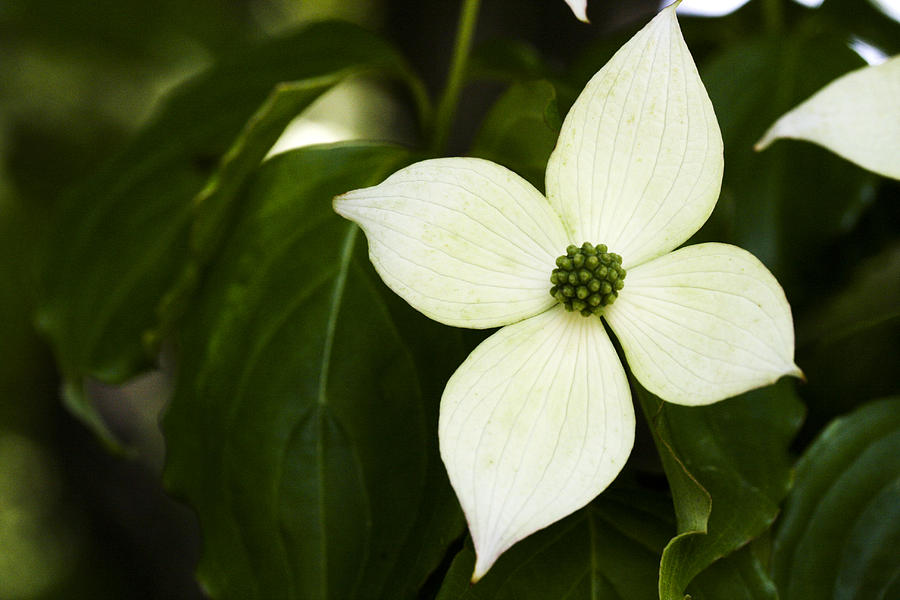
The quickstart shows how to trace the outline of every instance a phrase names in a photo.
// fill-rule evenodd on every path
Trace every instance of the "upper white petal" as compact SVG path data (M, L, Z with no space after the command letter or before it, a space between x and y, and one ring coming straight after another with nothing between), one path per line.
M900 179L900 56L896 56L879 65L864 67L836 79L798 106L778 119L757 144L755 149L762 150L778 138L794 138L807 140L821 145L865 168L896 179Z
M634 375L648 390L667 401L688 405L708 404L772 383L784 375L802 375L793 362L794 334L790 308L780 285L762 263L751 254L735 246L717 243L708 243L686 247L629 270L620 296L604 313L620 342Z
M723 170L722 140L713 109L680 30L673 5L665 9L621 48L591 80L566 116L558 142L547 167L546 184L548 197L577 242L603 243L622 256L626 268L660 255L680 245L706 221L718 198Z
M507 547L578 509L604 490L624 466L633 444L634 414L625 373L599 318L586 318L557 306L545 313L500 330L477 347L448 382L441 402L439 430L441 455L467 519L477 554L474 580L480 578Z
M568 243L562 223L544 197L529 183L508 169L484 160L472 158L446 158L419 162L395 173L379 185L349 192L334 199L335 212L358 223L367 235L371 261L387 285L419 311L445 324L474 328L493 327L515 322L543 311L556 302L549 296L551 270Z

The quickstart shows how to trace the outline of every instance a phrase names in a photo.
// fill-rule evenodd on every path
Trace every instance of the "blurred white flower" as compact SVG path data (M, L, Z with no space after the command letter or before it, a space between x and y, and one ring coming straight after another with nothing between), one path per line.
M778 119L754 147L762 151L778 138L796 138L816 143L865 168L885 176L900 179L900 56L895 56L880 64L864 67L836 79L798 106Z

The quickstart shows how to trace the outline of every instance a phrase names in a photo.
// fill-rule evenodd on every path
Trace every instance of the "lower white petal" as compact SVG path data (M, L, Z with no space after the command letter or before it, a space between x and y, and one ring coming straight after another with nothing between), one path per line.
M634 441L634 413L625 372L599 319L566 312L559 306L534 317L500 330L477 347L448 382L441 402L439 431L441 455L468 522L477 555L473 581L481 577L504 551L521 539L581 508L606 488L624 466Z
M644 387L664 400L685 405L709 404L774 382L783 375L802 375L793 361L794 335L790 307L778 282L758 259L740 248L725 244L709 243L686 247L630 269L619 297L604 313L620 342L632 371Z
M561 221L544 197L532 185L508 169L488 161L474 158L445 158L419 162L397 172L377 186L351 191L334 199L334 208L339 214L358 223L367 235L370 259L385 283L420 312L447 325L474 328L494 327L518 321L544 311L556 302L549 294L550 276L556 260L569 243Z

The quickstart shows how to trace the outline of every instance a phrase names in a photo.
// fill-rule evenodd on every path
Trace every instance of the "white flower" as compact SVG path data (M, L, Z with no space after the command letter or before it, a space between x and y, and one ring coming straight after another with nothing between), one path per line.
M709 216L719 195L723 166L721 137L713 110L670 6L633 37L588 84L568 114L546 172L547 199L517 174L493 163L473 158L434 159L404 168L379 185L338 196L335 211L359 224L367 235L371 261L387 285L425 315L449 325L474 328L503 327L475 349L448 382L441 401L439 431L441 455L466 516L477 553L476 581L510 545L582 507L607 487L623 467L633 445L635 418L626 374L600 317L566 311L550 293L550 274L569 244L604 244L622 257L627 276L617 299L600 311L620 342L634 375L648 390L671 402L688 405L708 404L772 382L786 374L800 374L793 362L794 339L790 308L777 281L754 256L734 246L710 242L676 250Z
M777 138L795 138L814 142L867 169L900 180L900 56L896 56L881 64L861 68L836 79L798 106L778 119L755 146L757 150L763 150Z

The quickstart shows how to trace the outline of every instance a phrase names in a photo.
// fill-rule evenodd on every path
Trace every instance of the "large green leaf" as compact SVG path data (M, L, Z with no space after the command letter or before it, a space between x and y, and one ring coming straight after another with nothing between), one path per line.
M364 237L355 225L332 213L331 197L349 189L375 184L410 158L405 150L381 145L337 145L296 150L268 160L247 187L239 220L225 251L213 263L192 310L188 313L180 343L180 376L164 426L168 444L167 485L190 502L199 513L205 546L197 577L213 598L415 598L415 594L463 526L460 514L437 454L437 403L443 383L462 358L457 332L427 320L397 299L377 278L366 256Z
M660 597L664 600L680 600L693 579L711 564L745 545L768 529L778 514L780 501L787 493L791 477L787 448L800 425L803 410L793 391L792 382L783 381L776 385L753 391L710 406L686 407L665 403L638 386L639 401L650 424L673 495L679 534L667 545L660 564Z
M721 241L730 241L754 253L779 277L793 303L802 302L812 290L796 283L800 276L820 268L819 255L839 235L851 229L872 196L874 176L821 148L798 141L780 141L765 151L756 154L752 146L777 118L836 77L865 64L846 44L846 34L811 32L814 23L785 37L749 39L730 45L703 66L701 73L719 119L725 145L725 172L721 197L710 221L700 235Z
M609 490L587 507L558 523L527 538L505 553L482 579L475 585L468 584L476 558L470 543L456 556L437 600L527 600L531 599L652 600L656 598L656 583L660 552L673 531L670 504L655 494Z
M827 426L798 462L796 483L787 503L783 520L776 536L773 558L774 574L783 600L818 598L882 600L899 597L900 591L900 562L897 551L900 538L900 399L894 398L869 404Z
M213 194L215 202L197 202L201 206L215 206L220 214L240 182L278 134L280 123L300 110L342 76L375 69L413 82L402 56L376 36L348 24L321 23L252 48L220 64L177 91L138 137L114 160L66 197L53 217L44 270L38 323L51 341L59 363L74 396L81 394L81 377L88 376L111 382L123 381L147 364L149 354L142 341L156 341L149 333L157 327L156 305L181 271L189 253L188 231L195 205L191 201L202 189L213 168L278 82L293 81L305 91L292 97L289 109L262 113L275 120L263 127L257 120L244 131L254 141L234 143L235 152L246 152L253 160L229 156L222 170L229 174L229 165L242 164L235 177L221 177L210 185L224 192ZM217 236L204 236L214 242Z
M495 103L486 117L470 151L470 155L490 160L516 171L541 191L544 187L544 176L548 159L556 143L561 124L557 103L557 96L554 85L544 80L513 84Z

